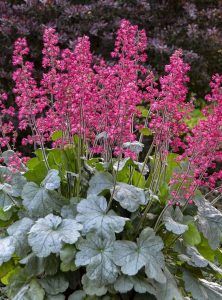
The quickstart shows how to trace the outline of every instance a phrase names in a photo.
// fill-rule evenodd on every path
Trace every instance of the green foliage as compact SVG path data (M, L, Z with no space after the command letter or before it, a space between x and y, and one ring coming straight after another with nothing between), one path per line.
M192 223L192 222L188 224L188 228L187 232L185 232L183 236L184 240L184 242L192 246L198 245L201 241L201 236L197 228L194 223Z
M88 160L82 159L77 163L73 150L70 145L67 149L55 149L47 151L50 168L46 173L41 151L36 151L36 157L30 160L25 174L13 173L5 166L0 167L0 219L5 226L1 226L0 247L0 280L6 287L9 299L18 300L64 300L68 292L69 300L104 299L120 299L123 295L128 299L139 299L137 295L142 295L140 299L179 300L188 297L199 300L222 299L222 286L207 280L213 276L221 279L222 273L221 267L222 257L219 247L222 236L222 214L198 193L189 209L183 209L175 205L166 207L167 199L163 187L168 184L173 172L180 167L174 160L174 154L168 157L165 175L165 179L161 179L155 192L151 189L152 173L153 167L148 168L146 163L139 163L130 159L113 160L111 164L105 164L102 160L95 158ZM10 174L12 178L11 184L4 182L4 178L1 174ZM34 173L43 166L42 173L35 178Z
M204 119L204 116L200 109L194 109L191 114L190 119L187 120L186 123L191 130L195 125L197 125L200 120Z

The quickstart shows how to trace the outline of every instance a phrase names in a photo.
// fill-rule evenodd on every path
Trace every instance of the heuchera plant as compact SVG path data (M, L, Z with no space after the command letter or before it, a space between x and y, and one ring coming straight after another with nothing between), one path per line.
M34 64L29 61L29 49L25 39L20 38L16 41L13 55L16 107L9 107L6 94L2 92L0 100L1 144L0 171L0 277L9 299L17 300L70 299L154 299L163 300L198 299L222 299L222 287L214 281L222 277L222 254L220 248L222 233L222 214L214 206L221 196L221 187L218 183L222 176L216 165L222 161L221 143L222 139L222 76L216 74L211 81L211 93L205 98L210 104L204 109L202 120L190 130L188 125L193 106L188 100L187 86L189 66L183 62L181 50L175 51L165 69L166 74L158 80L143 64L147 60L145 53L147 41L145 32L124 19L117 34L112 64L94 58L90 51L90 43L87 37L80 38L74 50L60 49L56 32L51 28L46 29L43 38L44 43L42 65L44 70L41 79L34 77ZM16 151L16 140L21 130L28 133L21 143L33 147L34 157L28 159ZM144 138L149 135L153 138L149 150L145 151ZM201 186L209 188L206 196L201 193ZM217 195L211 203L207 200L209 195Z

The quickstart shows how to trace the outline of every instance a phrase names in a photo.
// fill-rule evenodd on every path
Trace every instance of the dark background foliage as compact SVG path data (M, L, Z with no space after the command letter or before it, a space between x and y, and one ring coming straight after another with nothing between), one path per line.
M150 65L160 74L163 70L163 66L168 62L169 56L176 48L184 49L185 59L192 65L190 90L202 97L207 90L209 81L213 73L221 72L222 68L222 0L195 0L191 1L179 0L127 0L123 1L119 0L80 1L74 0L28 0L24 1L0 0L0 87L7 91L11 89L12 83L10 79L12 70L11 59L13 42L20 36L27 36L31 49L32 55L36 63L37 69L40 69L40 64L42 41L42 33L45 26L54 26L60 34L60 41L63 46L73 47L77 37L85 34L90 36L93 52L107 58L113 48L116 31L122 18L125 18L145 29L149 38L148 51Z

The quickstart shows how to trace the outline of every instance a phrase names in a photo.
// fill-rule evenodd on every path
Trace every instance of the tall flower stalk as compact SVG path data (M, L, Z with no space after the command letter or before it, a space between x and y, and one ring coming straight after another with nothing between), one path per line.
M110 54L114 62L109 64L102 59L96 59L91 52L89 38L85 36L77 40L73 50L59 48L59 37L53 28L46 28L43 37L42 64L44 71L41 79L34 79L34 63L30 61L27 41L23 38L19 38L15 43L13 58L13 64L16 68L13 75L15 83L14 93L17 108L6 108L5 101L1 100L1 108L4 115L0 120L2 126L1 139L1 148L10 148L10 141L15 145L15 136L12 122L7 120L14 117L15 111L18 116L19 130L32 132L22 139L23 146L29 144L41 147L47 169L51 169L48 163L46 147L51 144L59 148L71 147L73 154L77 158L76 169L79 187L81 183L82 159L100 155L105 162L113 164L113 156L121 159L130 157L139 163L140 158L138 150L134 151L144 139L143 129L151 130L154 139L142 165L142 171L137 181L138 186L152 154L152 174L146 179L146 185L153 193L158 195L166 179L168 164L168 157L170 152L181 153L177 158L178 162L187 161L187 169L175 174L169 183L171 196L169 200L170 205L178 203L182 197L192 204L192 196L197 188L202 185L206 185L210 188L214 188L217 181L222 178L222 172L214 170L221 159L221 116L220 111L221 103L221 75L215 75L211 83L212 93L205 97L209 104L203 111L205 119L200 121L190 132L186 121L194 107L192 103L188 101L189 66L183 60L182 50L178 50L171 56L169 65L165 66L165 74L157 80L149 69L145 67L147 60L146 52L147 40L145 32L124 19L117 33L114 51ZM142 113L136 107L142 104L150 107L143 124L139 121ZM129 183L132 183L136 168L131 166ZM134 144L139 135L141 131L138 145ZM58 138L52 138L57 132ZM150 203L145 212L150 208ZM3 93L2 99L6 99Z

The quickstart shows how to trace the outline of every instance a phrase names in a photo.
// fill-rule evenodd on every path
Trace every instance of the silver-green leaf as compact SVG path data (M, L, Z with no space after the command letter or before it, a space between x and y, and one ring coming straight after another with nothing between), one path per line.
M196 197L195 202L198 208L198 226L199 230L203 233L204 237L208 239L209 244L213 250L219 247L221 241L222 235L222 213L212 206L209 202L202 198L197 198Z
M22 192L22 190L27 181L25 177L24 176L23 177L21 173L17 172L11 172L11 179L10 183L12 187L12 196L15 197L20 197Z
M57 295L57 294L65 292L69 285L68 281L67 281L63 275L56 275L54 276L49 276L39 280L39 282L46 292L51 295Z
M155 289L149 281L148 279L140 276L130 276L123 275L119 276L114 284L114 289L119 292L122 293L126 293L133 289L138 293L146 293L146 292L150 293L154 295L156 294L156 290Z
M50 256L46 257L37 257L32 251L30 254L21 260L20 259L20 264L24 264L24 273L28 274L31 276L38 276L44 273L44 275L54 275L58 272L59 262L56 256L52 254Z
M184 224L182 224L183 220L183 215L179 207L177 207L174 209L173 207L169 207L164 214L163 219L165 226L167 230L172 232L175 234L179 235L183 234L187 229L188 231L188 226Z
M82 228L82 225L72 219L63 219L58 216L52 214L48 214L45 218L38 219L29 232L28 241L33 251L37 256L42 257L47 257L51 253L59 253L64 243L73 244L77 241L80 236L79 232Z
M147 204L148 200L143 189L124 183L118 183L115 188L113 195L114 199L119 202L121 206L131 212L135 212L139 207L140 205L144 205ZM111 191L113 192L112 188Z
M60 179L59 175L59 171L54 169L50 169L52 170L49 170L47 175L43 181L42 180L41 186L43 186L48 190L54 190L59 188L60 186L61 179Z
M144 144L141 144L143 143L136 141L132 141L134 142L126 142L123 144L123 148L126 149L128 149L133 152L137 154L138 154L143 150Z
M10 184L11 188L10 195L14 197L20 197L23 187L24 186L26 182L26 178L19 172L18 171L14 172L13 170L13 172L8 168L4 166L0 166L0 181L4 182L5 180L5 178L10 178Z
M45 293L43 289L37 281L33 279L30 283L22 287L18 292L12 299L13 300L43 300L45 295Z
M76 220L83 224L83 232L86 233L92 232L94 231L104 236L108 237L113 236L114 233L122 232L125 224L125 222L129 219L118 216L115 212L111 210L107 212L107 201L103 196L89 195L87 199L82 200L77 206L78 215L76 216Z
M16 203L16 199L12 196L13 194L13 190L12 186L6 183L2 184L0 182L0 207L4 210L2 211L7 211L11 209Z
M206 267L208 264L208 260L205 259L198 251L195 247L187 247L187 251L186 251L188 256L190 257L190 261L189 259L188 264L193 265L191 266L201 267L199 268L203 267Z
M181 254L178 255L181 261L187 262L189 265L200 268L204 268L208 267L212 269L214 271L222 275L222 269L220 268L210 261L209 261L200 254L196 247L192 246L183 247L181 244L177 243L177 247L179 247L178 249Z
M76 261L75 259L76 266L86 266L87 276L89 279L94 281L100 286L110 283L113 283L116 279L118 275L118 269L113 261L113 257L114 241L112 240L105 239L97 235L93 234L89 234L86 238L81 240L77 243L77 247L80 251L76 255Z
M32 182L28 182L24 187L22 192L23 204L32 216L38 217L42 217L54 211L60 211L62 204L61 196L55 191L52 191L48 190L44 187L40 187L36 184Z
M82 290L78 290L76 291L69 296L68 300L84 300L86 296L86 293Z
M97 195L101 193L104 190L112 188L114 184L114 180L111 174L107 172L98 172L90 179L89 184L89 188L87 192L88 195L94 194Z
M84 288L85 293L91 296L95 296L94 295L99 297L105 295L107 292L107 287L103 286L99 286L97 282L93 280L91 280L86 276L88 275L83 275L82 278L83 290Z
M140 293L147 293L147 292L151 294L156 295L156 290L149 280L146 278L138 276L134 276L131 278L132 280L135 292Z
M132 277L125 275L120 275L117 279L114 284L114 289L118 292L123 293L121 294L126 293L133 289L133 283L131 279Z
M74 219L76 217L77 213L77 205L82 199L78 197L73 197L69 200L69 204L68 205L64 205L61 210L61 216L64 218Z
M121 267L123 274L130 275L136 275L141 268L145 266L146 273L148 277L156 280L160 282L165 282L165 277L162 272L162 268L164 267L164 260L161 251L163 248L163 243L161 238L157 236L152 228L145 228L141 233L136 243L129 241L116 241L114 248L114 261L117 265Z
M8 236L10 237L1 238L0 241L0 265L1 265L5 262L9 261L14 253L15 251L15 247L13 237L12 237Z
M184 298L181 294L174 277L167 268L165 268L164 273L164 274L166 278L166 282L161 284L162 283L157 283L156 286L156 292L157 290L156 298L159 300L184 300Z
M189 272L185 270L183 272L183 279L185 283L185 287L186 291L191 293L193 298L196 300L221 300L222 298L222 286L214 282L210 282L203 279L199 279L195 277Z
M27 235L34 222L34 221L29 218L25 218L19 220L14 223L8 227L7 231L9 235L13 237L15 249L16 254L17 254L21 257L25 255L29 249L28 241L28 237Z
M1 155L4 160L4 162L7 166L13 158L14 154L15 155L17 154L12 150L7 150L3 152L2 155Z
M117 160L113 165L113 169L116 171L121 171L123 170L125 166L134 165L135 167L135 162L133 162L133 161L130 157L126 157L128 158L125 158L121 160Z

